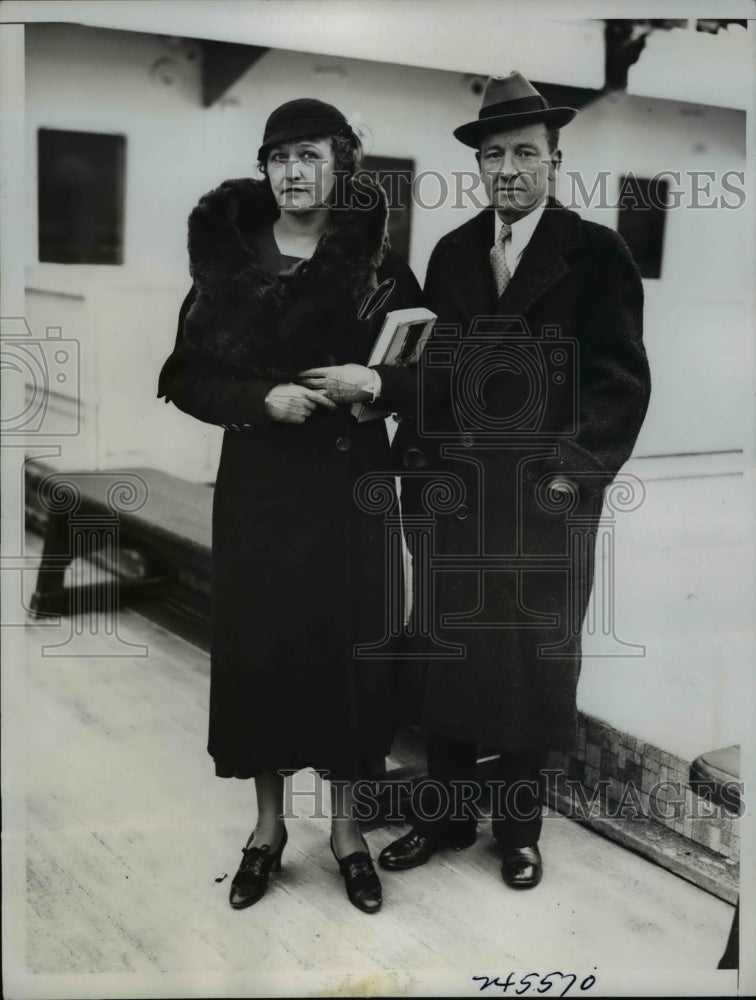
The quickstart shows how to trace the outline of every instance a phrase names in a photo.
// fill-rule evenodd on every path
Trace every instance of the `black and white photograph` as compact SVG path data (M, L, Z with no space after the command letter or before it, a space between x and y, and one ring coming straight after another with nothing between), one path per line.
M751 0L128 0L0 0L0 182L2 793L2 991L9 1000L266 997L745 996L756 994L756 837L750 793L756 770L756 321L753 189L756 16Z

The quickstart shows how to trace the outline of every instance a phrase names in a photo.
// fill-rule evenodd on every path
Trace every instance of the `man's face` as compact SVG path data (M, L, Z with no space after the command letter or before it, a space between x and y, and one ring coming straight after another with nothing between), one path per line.
M482 140L479 155L480 174L491 203L504 221L511 223L528 214L540 204L548 194L549 182L554 178L561 160L560 152L549 153L547 129L543 122L489 134Z

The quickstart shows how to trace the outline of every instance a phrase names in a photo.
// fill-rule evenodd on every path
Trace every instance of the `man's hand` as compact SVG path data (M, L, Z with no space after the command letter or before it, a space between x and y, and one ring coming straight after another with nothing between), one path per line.
M265 413L271 420L299 424L303 424L319 405L335 411L336 405L321 392L293 383L275 385L268 393L264 400Z
M373 398L371 388L376 373L372 369L353 363L343 365L313 368L299 373L298 377L306 387L323 392L336 403L345 403L364 402Z

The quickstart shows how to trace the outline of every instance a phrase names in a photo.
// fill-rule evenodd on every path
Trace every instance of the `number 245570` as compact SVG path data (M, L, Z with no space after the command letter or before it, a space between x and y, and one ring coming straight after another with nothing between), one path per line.
M556 996L563 997L571 991L577 982L578 978L575 974L555 971L544 975L534 972L517 977L511 971L503 981L499 976L490 977L482 975L475 975L471 977L474 982L479 983L479 991L491 990L495 992L500 991L506 994L511 986L515 995L522 995L528 992L531 988L538 994L546 994L554 987ZM576 987L583 992L589 991L596 984L596 977L589 973Z

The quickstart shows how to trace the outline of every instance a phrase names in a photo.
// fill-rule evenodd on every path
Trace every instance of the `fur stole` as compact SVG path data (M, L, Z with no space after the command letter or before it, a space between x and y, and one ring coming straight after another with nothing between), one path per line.
M188 249L196 296L185 322L184 335L187 343L195 350L251 374L279 376L322 361L333 350L333 337L354 329L360 300L376 286L376 272L387 250L387 201L384 191L370 173L361 172L341 186L339 205L345 206L331 209L332 229L320 241L311 259L302 262L290 275L272 276L263 268L260 255L248 239L248 234L278 218L279 211L266 180L230 179L203 197L189 217Z

